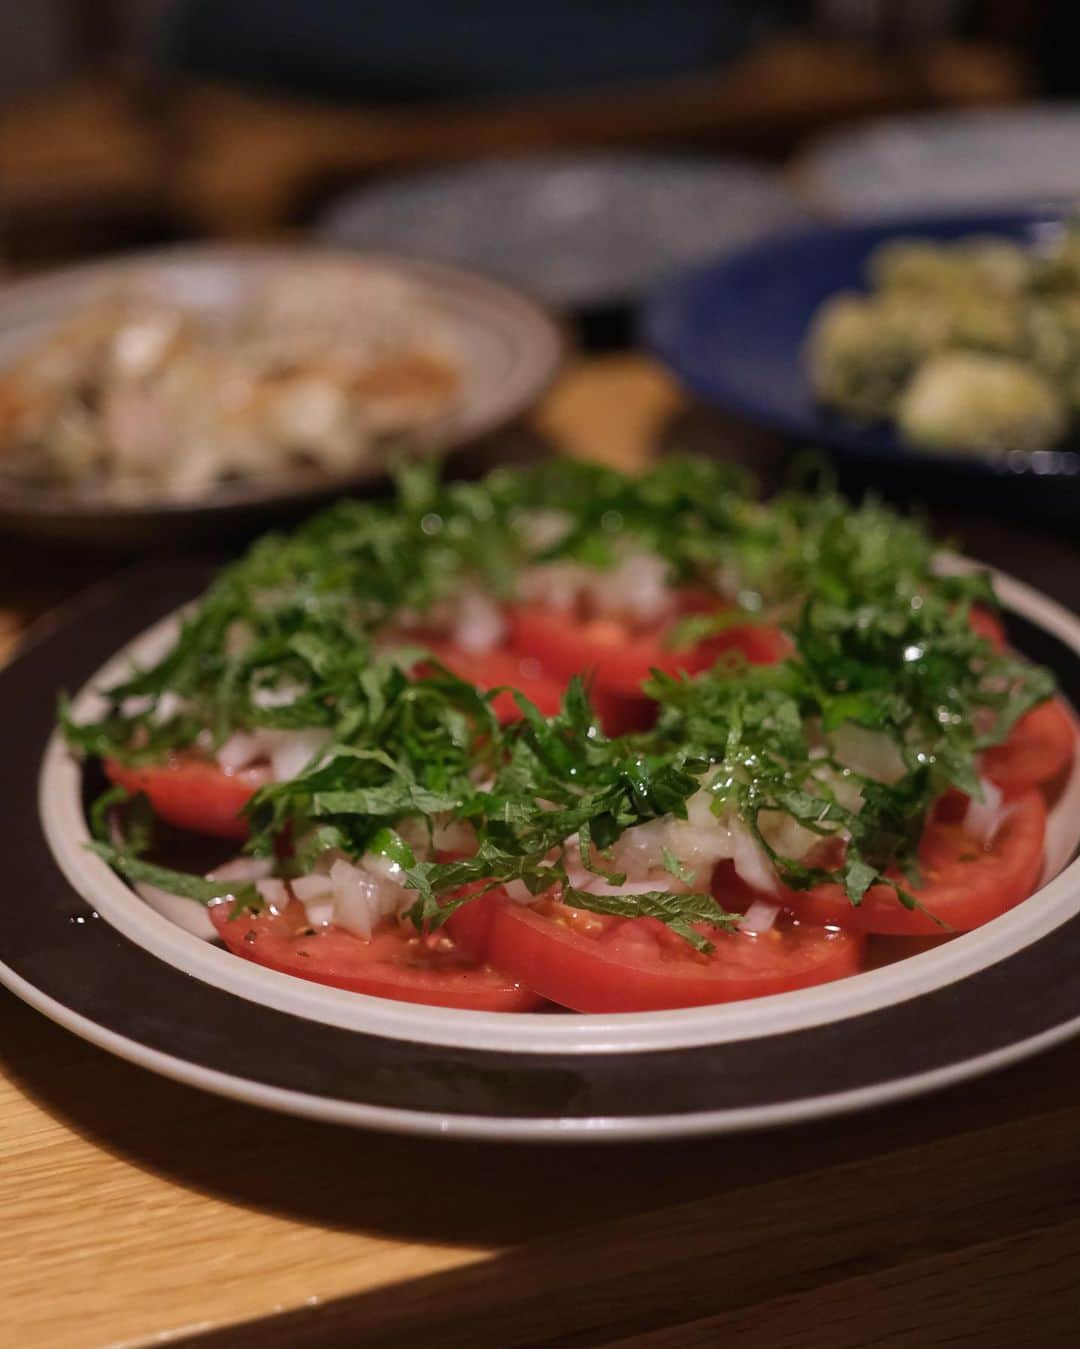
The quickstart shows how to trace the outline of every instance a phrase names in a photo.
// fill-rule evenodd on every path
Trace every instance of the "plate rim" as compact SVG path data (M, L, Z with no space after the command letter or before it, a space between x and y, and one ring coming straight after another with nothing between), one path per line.
M582 1119L551 1116L538 1118L437 1113L341 1102L336 1099L283 1089L199 1066L108 1030L44 994L0 961L0 983L24 1003L82 1039L138 1067L217 1096L294 1117L406 1135L514 1143L644 1142L732 1134L750 1130L773 1129L854 1113L907 1100L969 1081L1017 1063L1080 1035L1080 1015L1049 1030L960 1063L858 1089L767 1106L663 1116L613 1116Z

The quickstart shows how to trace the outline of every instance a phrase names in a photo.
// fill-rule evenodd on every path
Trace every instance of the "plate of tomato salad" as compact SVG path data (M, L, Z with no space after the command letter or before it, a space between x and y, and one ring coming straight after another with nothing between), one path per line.
M1 957L9 986L80 1033L162 1071L277 1108L380 1127L504 1137L646 1136L730 1129L852 1108L964 1076L1068 1033L1080 1016L1065 970L1077 940L1075 721L1076 620L1013 582L943 559L920 528L878 506L796 494L762 504L744 482L714 463L673 458L638 479L576 463L497 471L481 483L445 485L410 469L392 502L343 503L286 537L267 538L205 588L184 568L105 593L30 649L3 677L40 708L40 810L27 821L35 901ZM56 712L42 693L46 671L79 691ZM949 1007L949 1035L927 1034L937 1008Z

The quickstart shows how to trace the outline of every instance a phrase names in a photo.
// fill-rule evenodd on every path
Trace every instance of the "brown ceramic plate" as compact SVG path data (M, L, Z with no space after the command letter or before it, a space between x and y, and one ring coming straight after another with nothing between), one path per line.
M604 1139L666 1137L763 1127L860 1109L945 1086L1029 1055L1080 1030L1080 861L1071 861L1080 829L1080 763L1063 786L1051 814L1044 884L1034 897L992 922L924 953L826 986L725 1006L614 1016L479 1013L425 1007L355 994L283 975L240 959L178 927L143 903L113 871L86 850L85 776L54 732L56 689L76 689L76 714L88 707L107 668L169 640L175 607L197 593L208 576L188 566L152 569L102 588L46 627L0 678L0 704L7 712L2 806L9 838L4 921L0 926L0 982L76 1034L132 1061L207 1090L299 1115L394 1131L503 1139ZM1080 620L1021 584L998 577L1013 643L1056 670L1065 696L1080 703Z
M429 297L439 311L460 355L461 387L455 406L423 440L423 453L455 461L469 446L510 423L540 397L557 373L566 350L560 325L537 303L505 285L450 265L379 253L338 253L295 247L212 247L179 248L64 269L0 288L0 367L100 292L135 280L177 303L229 312L273 271L286 265L293 272L308 258L340 257L344 263L374 265L405 277ZM227 531L252 528L321 503L341 493L375 489L386 481L380 470L366 469L338 477L312 471L287 482L253 479L222 487L195 502L151 501L130 505L81 498L62 490L30 490L0 478L0 528L41 539L124 547L215 537Z

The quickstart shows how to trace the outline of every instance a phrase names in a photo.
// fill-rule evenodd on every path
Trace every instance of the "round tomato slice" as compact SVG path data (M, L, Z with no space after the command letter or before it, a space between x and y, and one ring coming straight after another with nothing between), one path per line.
M427 640L424 644L438 660L459 677L485 691L505 684L508 688L496 696L493 706L498 719L504 724L520 719L521 711L510 689L517 690L533 702L544 716L553 716L560 709L568 678L561 678L545 669L536 658L511 649L501 648L481 653L473 653L449 643ZM605 733L611 737L646 728L653 720L652 705L643 698L626 699L601 688L589 687L590 702Z
M978 635L983 637L998 651L1003 651L1007 644L1007 640L1004 625L1000 618L994 611L983 606L975 605L969 612L969 622L971 627Z
M488 948L493 910L485 894L451 911L444 924L444 929L461 951L476 959L482 959ZM482 890L482 884L474 883L461 892Z
M920 848L921 884L917 887L905 886L923 908L910 910L903 906L892 889L886 886L871 887L858 907L852 904L839 884L820 885L803 892L789 892L788 901L794 910L811 922L840 924L857 931L890 935L942 935L943 930L965 931L976 928L1007 911L1033 892L1042 870L1047 810L1041 792L1032 789L1008 801L1004 818L988 848L962 828L967 799L954 793L939 803L925 829Z
M493 705L499 720L504 723L519 719L522 713L509 689L517 690L531 700L543 715L550 716L558 712L561 704L564 686L559 679L549 674L536 659L504 648L498 648L484 652L472 652L449 642L425 639L423 643L440 662L455 675L485 692L505 684L509 688L497 695Z
M475 903L490 905L487 957L552 1001L579 1012L605 1013L656 1010L714 1004L766 995L826 982L858 971L863 943L857 935L838 928L828 929L799 921L787 912L780 915L773 929L765 933L706 931L716 949L710 954L699 953L659 921L648 918L627 919L575 910L549 898L526 908L495 892Z
M619 620L607 618L579 619L555 609L538 605L516 606L509 611L512 647L540 661L550 672L565 679L575 674L593 674L596 689L627 697L641 698L641 687L654 668L669 673L695 674L712 666L724 651L739 650L753 663L770 663L781 658L788 646L777 629L755 625L737 625L689 647L673 648L666 643L679 617L637 631ZM681 603L681 616L723 608L716 599L709 599L707 609L700 596L690 596Z
M985 751L982 758L982 772L1007 793L1012 794L1052 780L1064 770L1071 760L1076 748L1077 731L1072 717L1060 699L1050 699L1032 709L1017 721L1005 742Z
M221 838L245 839L249 833L247 823L241 812L254 793L269 780L268 770L257 768L228 772L212 761L192 754L173 753L161 764L128 767L110 759L103 762L108 779L133 793L142 792L147 796L154 812L160 819L179 828Z
M209 913L222 940L231 952L283 973L347 990L409 1002L473 1010L518 1012L534 1010L542 1000L529 988L462 951L444 931L424 937L404 923L386 922L368 940L335 926L311 928L303 905L293 900L281 911L246 912L233 919L229 901L212 906Z

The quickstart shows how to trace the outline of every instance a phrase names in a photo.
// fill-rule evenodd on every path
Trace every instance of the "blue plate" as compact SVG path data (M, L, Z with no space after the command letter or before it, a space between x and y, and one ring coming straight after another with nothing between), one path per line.
M1032 245L1050 239L1061 226L1061 212L1029 209L994 213L898 218L876 223L827 226L776 236L684 274L654 293L642 312L641 339L695 394L748 420L809 444L831 447L883 469L903 465L927 475L944 475L960 483L1026 483L1019 496L1045 501L1067 481L1072 511L1080 504L1080 455L1070 449L1010 455L997 462L974 456L929 455L908 448L888 424L865 426L823 409L815 400L803 363L803 346L812 317L822 302L837 291L866 289L866 259L881 242L901 235L946 240L973 234L992 234ZM1049 503L1056 509L1063 504L1060 496Z

